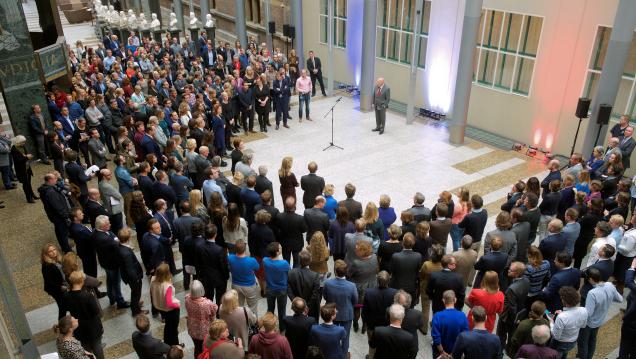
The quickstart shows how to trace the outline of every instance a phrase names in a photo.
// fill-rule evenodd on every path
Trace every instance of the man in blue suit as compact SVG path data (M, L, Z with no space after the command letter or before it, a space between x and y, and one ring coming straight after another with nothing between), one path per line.
M254 209L256 205L263 204L259 194L255 190L256 180L255 176L248 176L246 182L246 187L241 190L240 197L245 209L244 217L250 227L253 222L254 224L255 213Z
M68 107L65 106L61 108L60 113L56 120L61 123L64 134L64 139L68 141L73 135L75 131L76 127L74 121L70 119L69 111Z
M348 341L348 334L343 327L334 324L334 320L337 316L336 303L327 303L321 307L320 312L321 317L323 320L323 324L316 324L311 327L310 335L312 343L319 347L323 357L328 359L335 358L346 358L346 352L343 352L344 341Z
M551 273L554 274L556 270L555 265L555 260L557 253L565 250L567 246L567 239L562 232L563 228L563 224L561 220L557 219L552 219L548 225L548 236L546 237L540 242L539 247L544 259L549 261L551 266Z
M160 148L155 139L155 126L148 126L144 135L140 143L143 155L154 154L157 158L157 168L163 168L162 164L165 159L165 157L162 153Z
M333 323L345 329L346 335L342 342L342 352L345 357L348 352L349 344L349 337L353 319L353 310L354 306L358 301L358 294L355 284L345 279L347 271L347 264L342 260L337 260L334 265L335 277L326 281L324 285L323 295L327 303L335 303L337 313Z
M167 178L167 172L160 170L155 173L156 181L152 185L151 189L153 198L153 203L147 205L153 205L156 200L161 199L166 201L167 210L173 218L172 211L173 207L177 200L177 197L172 187L165 183Z
M474 264L474 268L478 271L473 287L476 288L480 288L481 281L485 272L490 270L494 271L500 275L500 283L508 261L508 255L500 251L503 246L503 240L499 237L494 237L491 241L491 251L485 254Z
M572 258L565 250L557 254L555 261L556 272L552 276L548 284L538 296L536 300L543 300L546 304L546 308L551 312L562 309L563 307L559 293L559 289L563 287L568 286L578 289L580 286L580 280L581 274L579 270L571 267L572 263Z

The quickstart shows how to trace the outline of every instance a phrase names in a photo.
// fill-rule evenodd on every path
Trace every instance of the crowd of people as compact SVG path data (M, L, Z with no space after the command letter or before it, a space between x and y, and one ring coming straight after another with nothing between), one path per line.
M256 113L260 131L268 131L270 112L275 111L275 128L288 127L291 92L299 94L299 119L311 120L309 105L318 81L324 94L319 59L309 52L306 68L301 71L293 49L287 57L276 48L271 52L251 38L247 49L220 40L217 48L203 34L196 42L180 44L169 36L163 44L131 34L124 46L115 35L106 36L95 50L79 44L68 52L74 74L72 88L54 87L48 97L48 109L54 121L50 127L36 104L29 123L37 154L26 151L26 138L18 135L12 143L0 136L0 167L6 189L14 189L13 172L22 184L28 203L41 199L59 244L45 244L41 253L44 290L56 301L59 311L57 348L61 358L104 358L100 298L107 296L112 307L130 308L138 330L131 337L139 358L184 357L177 330L182 307L172 278L183 275L188 330L196 353L213 358L347 358L351 330L368 335L369 358L416 358L419 348L418 333L432 337L433 358L501 358L503 353L516 358L564 358L576 346L579 359L593 358L599 329L607 320L611 302L622 302L624 287L631 289L621 328L620 358L633 358L636 352L636 285L633 280L636 267L636 185L623 176L636 142L631 138L633 129L624 118L613 130L609 148L597 147L589 162L576 153L562 171L557 160L548 163L549 173L542 181L535 177L515 183L496 220L496 229L484 234L488 215L481 196L462 188L458 193L442 192L432 208L426 207L423 193L415 193L412 207L397 214L387 194L363 205L354 199L357 187L350 183L343 188L347 198L337 202L334 187L318 175L318 165L312 161L299 181L292 171L293 157L283 157L279 171L281 203L275 206L274 189L265 166L255 167L239 131L253 132ZM31 187L31 164L36 156L44 164L54 163L35 194ZM163 340L152 337L149 314L164 321ZM144 279L150 281L150 311L145 309L141 296ZM106 273L106 293L99 291L98 264ZM298 214L297 186L302 190L303 215ZM123 298L120 282L130 286L130 299ZM266 297L267 312L258 312L258 301ZM176 265L174 249L181 253L181 267ZM286 315L288 299L294 315ZM141 264L134 253L141 251Z

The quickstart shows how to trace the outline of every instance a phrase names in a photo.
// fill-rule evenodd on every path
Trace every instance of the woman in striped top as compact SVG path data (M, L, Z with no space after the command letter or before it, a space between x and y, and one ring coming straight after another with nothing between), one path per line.
M528 248L528 264L524 275L529 279L530 285L528 294L529 300L526 302L529 308L534 300L531 298L539 294L548 282L550 277L550 265L548 261L543 259L542 254L536 246L533 245Z

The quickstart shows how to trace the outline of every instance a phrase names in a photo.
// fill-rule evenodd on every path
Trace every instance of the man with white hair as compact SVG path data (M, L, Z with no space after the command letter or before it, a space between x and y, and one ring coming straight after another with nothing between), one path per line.
M622 156L622 163L624 168L626 169L630 168L630 159L632 153L636 147L636 141L632 137L634 130L635 129L631 126L626 127L624 132L624 136L619 143L618 148L621 152Z
M546 345L551 337L550 328L546 325L537 325L532 328L532 333L531 333L534 344L526 344L520 347L515 356L516 358L539 359L555 359L558 357L558 353L553 349L547 346Z
M256 176L256 180L255 191L260 195L267 190L274 194L272 182L267 178L268 169L266 165L262 165L258 167L258 176ZM273 206L274 202L273 197L271 205Z
M376 127L371 131L379 131L380 135L384 133L384 129L386 118L386 110L390 102L390 89L385 83L384 78L381 77L376 80L376 85L374 91L373 103L375 111Z
M412 346L413 341L412 334L402 329L401 325L405 315L405 311L404 306L397 304L393 304L388 309L390 325L388 326L376 327L369 342L369 346L376 349L374 359L393 358L415 358L417 354L417 348Z
M130 304L124 300L121 290L120 262L118 253L119 247L119 239L110 231L111 225L108 216L104 215L98 215L95 221L95 230L93 233L92 238L100 265L102 266L106 273L107 294L111 305L117 304L117 309L129 308Z

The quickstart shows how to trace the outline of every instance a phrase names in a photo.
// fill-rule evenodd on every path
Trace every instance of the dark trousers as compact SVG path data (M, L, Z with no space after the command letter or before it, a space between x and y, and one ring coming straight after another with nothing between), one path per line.
M262 110L257 112L259 126L259 130L262 132L267 132L267 125L268 113L266 110Z
M110 216L111 230L116 236L123 227L123 217L122 213L117 213L119 214L111 214Z
M324 84L321 71L317 71L319 72L316 74L311 73L310 76L312 84L312 96L315 95L316 91L316 85L315 87L316 80L319 82L321 89L322 94L326 96L326 93L324 89Z
M582 359L592 359L595 351L597 338L598 328L592 328L587 326L584 328L580 329L578 338L577 343L577 358Z
M333 256L334 263L337 260L344 260L345 256L345 253L334 253Z
M63 159L54 159L53 162L53 166L56 171L58 171L64 178L64 164Z
M199 354L202 353L203 349L203 340L196 339L192 337L191 338L194 344L194 357L197 358L198 358Z
M97 265L96 254L94 249L88 249L81 247L78 248L76 244L76 249L78 255L82 261L83 270L86 275L94 277L97 277Z
M283 251L282 255L285 260L289 263L292 264L291 260L293 257L293 268L299 268L300 266L299 251L295 251L291 249L283 247Z
M253 109L241 109L241 124L243 128L246 133L253 130L254 122L254 113Z
M130 304L131 308L132 315L135 316L141 312L141 308L140 303L142 288L143 284L141 278L139 281L135 282L129 284L131 292Z
M627 328L624 322L621 329L621 336L618 359L631 359L636 358L636 342L634 339L636 336L636 332L632 329Z
M279 97L276 101L276 123L277 127L280 124L281 118L285 126L287 123L287 119L289 116L289 104L290 98L286 96L282 96L284 97Z
M333 323L336 325L343 327L345 330L346 335L341 344L342 350L346 358L348 352L350 335L351 328L352 324L352 320L346 321L335 321L334 319Z
M69 228L65 221L61 220L57 220L53 222L56 238L60 246L61 250L65 253L71 252L71 249L68 240L69 232Z
M159 311L165 323L163 335L164 339L163 340L165 344L171 345L175 345L179 344L178 335L178 329L180 312L180 308L176 308L169 311Z
M167 264L169 265L171 273L174 275L176 274L176 265L174 260L174 256L171 245L164 244L162 247L164 253L164 257Z
M507 323L503 320L499 320L496 329L496 333L500 340L502 350L503 349L507 348L506 347L507 342L511 339L514 332L514 323Z
M386 109L377 110L376 108L375 112L376 126L377 129L384 130L386 118Z
M46 155L47 149L44 135L35 135L34 138L35 139L36 151L39 159L43 160L43 161L47 160L47 153Z
M227 283L217 286L216 287L204 281L203 282L205 293L205 297L209 298L211 301L213 297L214 298L215 298L217 304L220 305L223 296L227 289ZM197 279L201 280L201 278Z
M25 195L27 201L33 201L35 195L32 188L31 180L31 176L29 175L28 174L26 180L22 183L23 191Z
M305 111L305 115L308 119L310 113L309 106L311 97L309 93L301 94L303 93L299 94L299 118L302 119L303 115L303 104L304 102Z
M4 186L7 189L11 188L13 184L11 180L11 167L9 166L0 166L0 171L1 173Z
M81 341L81 344L84 349L89 352L93 353L95 355L96 359L103 359L105 358L102 345L102 337L100 336L100 337L95 339L89 340L85 340Z
M102 126L101 131L104 135L103 137L106 145L110 153L116 153L115 147L113 145L113 140L116 139L117 133L115 132L111 132L110 128L109 128Z
M284 323L283 319L285 316L286 307L287 299L287 290L272 290L266 289L267 307L267 311L273 313L276 307L278 311L279 327L280 331L284 331Z
M59 319L65 316L67 311L66 302L64 298L64 295L55 295L57 296L53 296L54 300L55 300L58 307L58 319Z
M119 269L105 269L106 275L107 294L109 299L110 303L116 303L120 304L125 302L121 292L121 278L120 274Z

